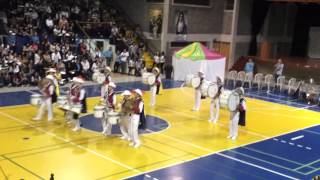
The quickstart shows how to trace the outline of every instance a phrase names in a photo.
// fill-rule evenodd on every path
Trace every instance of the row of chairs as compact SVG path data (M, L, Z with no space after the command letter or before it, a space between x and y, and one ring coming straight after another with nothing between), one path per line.
M262 73L258 73L254 75L252 74L254 73L246 73L243 71L229 71L227 75L226 80L228 86L231 82L234 88L238 84L236 83L240 83L242 87L246 85L247 83L249 88L252 88L253 84L257 86L258 90L261 90L261 88L266 87L268 92L272 89L279 88L280 92L283 92L283 90L287 90L288 94L292 94L292 93L297 91L298 87L299 89L299 95L302 93L311 94L315 94L319 95L320 93L319 88L320 90L320 86L312 83L305 83L305 82L301 80L299 81L295 78L291 78L287 80L285 76L280 76L275 80L274 76L272 74L268 74L264 75Z

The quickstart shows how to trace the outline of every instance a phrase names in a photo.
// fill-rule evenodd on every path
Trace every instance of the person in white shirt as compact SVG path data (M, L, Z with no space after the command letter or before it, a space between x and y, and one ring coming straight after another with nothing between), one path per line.
M108 113L113 112L115 111L116 101L116 97L115 90L116 86L115 83L111 82L110 82L108 86L108 90L106 96L105 94L104 100L103 100L106 105L106 108L105 117L102 118L102 125L103 129L102 134L104 134L106 136L111 135L112 131L112 124L109 122L108 117Z
M238 106L236 110L234 111L230 111L230 115L229 130L229 136L226 138L230 138L235 141L238 135L238 125L244 125L245 123L245 119L246 105L244 97L244 92L245 94L243 87L239 87L234 91L238 93L240 97L240 101Z
M37 121L41 120L43 115L45 111L45 109L47 109L48 115L48 121L52 121L53 119L52 99L52 95L54 91L54 86L52 81L47 78L43 78L39 84L40 91L42 95L40 108L39 109L37 114L36 117L33 118L33 120Z
M141 116L144 116L144 103L142 99L142 91L139 89L135 89L134 92L135 97L132 111L130 121L129 134L132 141L132 142L128 145L133 146L136 148L140 146L141 144L139 137L138 131L139 125L141 118Z
M220 102L220 97L223 92L223 86L221 78L217 76L216 81L217 88L218 90L215 96L211 99L210 108L210 117L209 122L217 123L217 122L219 118Z
M281 59L278 59L278 61L274 66L274 70L273 72L274 76L276 82L278 78L278 77L282 75L284 66L284 64L283 64Z
M55 52L52 53L51 58L54 63L58 63L61 59L61 55L60 54L56 49Z
M199 111L201 102L201 89L202 83L205 77L204 73L200 71L199 70L198 74L197 74L200 79L200 84L199 86L195 88L195 104L192 110L195 111Z
M165 57L165 53L163 51L160 56L160 58L159 62L160 60L159 64L159 68L161 73L163 73L163 71L164 65L166 61Z
M124 73L122 74L126 73L127 69L126 71L127 65L126 67L129 55L129 51L128 53L126 49L124 49L122 53L121 51L120 57L121 67L121 73Z
M153 108L155 106L156 102L156 97L158 89L159 87L160 89L161 82L160 71L156 66L153 70L153 73L155 77L155 83L153 85L152 84L150 88L151 94L151 99L150 104Z
M154 57L154 67L159 67L160 59L159 53L158 52L154 55L153 59Z

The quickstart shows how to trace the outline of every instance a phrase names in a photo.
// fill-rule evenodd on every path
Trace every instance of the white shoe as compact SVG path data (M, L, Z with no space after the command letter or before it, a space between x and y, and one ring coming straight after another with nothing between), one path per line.
M124 140L128 138L127 136L121 136L120 139Z
M214 120L211 118L207 121L212 122Z
M231 136L230 134L227 138L229 139L233 137Z
M48 120L49 122L53 120L53 118L48 118Z
M135 145L132 141L129 145L130 146L134 146Z
M75 132L80 130L82 128L78 127L76 127L72 129L72 131L76 131Z
M32 118L32 120L37 121L42 120L39 118L36 117Z
M216 118L213 122L215 125L217 122Z
M131 138L129 136L126 140L130 142L131 140Z
M134 146L134 148L138 148L140 145L140 143L136 143Z
M230 139L235 140L236 140L237 136L234 136Z
M197 108L193 108L192 111L199 111L199 109Z

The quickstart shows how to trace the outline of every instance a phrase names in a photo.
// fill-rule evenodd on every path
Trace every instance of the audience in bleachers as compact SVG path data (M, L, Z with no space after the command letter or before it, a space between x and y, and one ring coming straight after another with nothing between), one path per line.
M25 0L23 4L18 4L12 3L7 12L9 32L4 42L0 46L0 87L11 86L36 85L39 80L44 77L48 68L53 67L57 69L61 76L67 81L80 74L88 80L90 80L93 73L113 64L114 58L114 71L117 72L120 68L122 73L128 73L134 75L140 75L143 68L143 59L144 43L138 40L136 27L132 28L126 24L117 10L111 7L101 5L99 1L90 4L80 1L64 1L60 0L54 1ZM101 38L110 40L110 44L115 45L116 51L121 53L113 54L111 49L103 52L99 49L93 50L82 40L89 37L92 38Z

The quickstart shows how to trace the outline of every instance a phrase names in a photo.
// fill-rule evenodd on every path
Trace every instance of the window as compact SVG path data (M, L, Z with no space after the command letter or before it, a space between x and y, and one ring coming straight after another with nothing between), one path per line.
M233 10L234 8L234 0L226 0L225 9L226 10Z
M174 0L174 4L180 4L189 5L204 6L210 6L210 0Z

